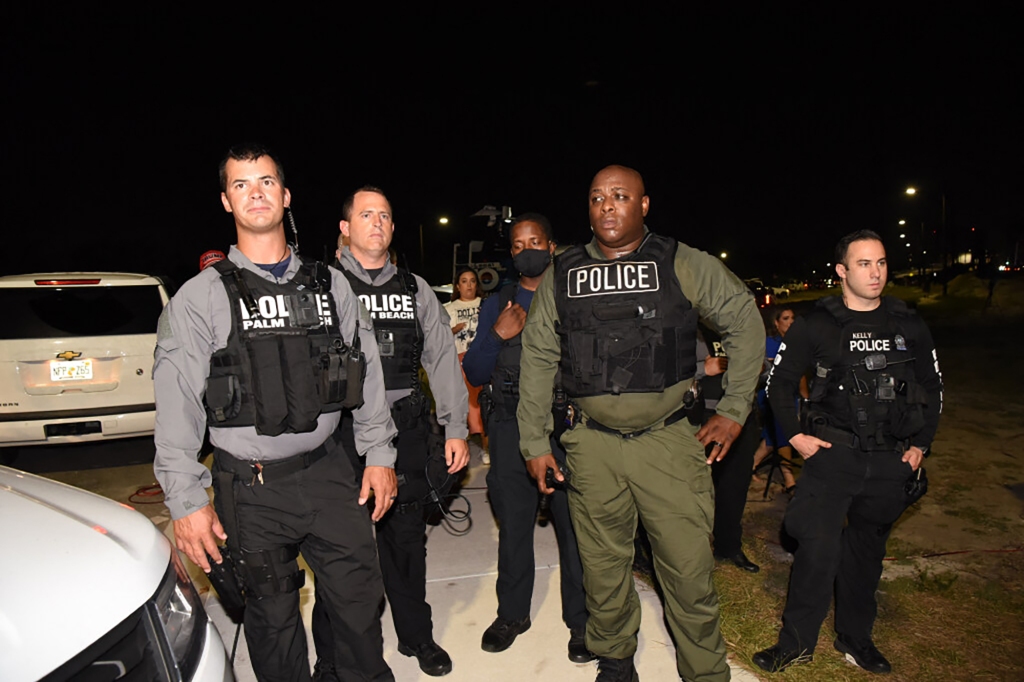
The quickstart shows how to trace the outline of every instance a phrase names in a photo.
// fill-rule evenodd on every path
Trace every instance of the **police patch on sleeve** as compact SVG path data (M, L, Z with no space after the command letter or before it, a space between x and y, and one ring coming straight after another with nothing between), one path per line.
M567 273L569 298L581 298L602 295L627 294L639 292L656 292L660 289L657 264L651 260L640 262L613 262L593 264L571 268Z

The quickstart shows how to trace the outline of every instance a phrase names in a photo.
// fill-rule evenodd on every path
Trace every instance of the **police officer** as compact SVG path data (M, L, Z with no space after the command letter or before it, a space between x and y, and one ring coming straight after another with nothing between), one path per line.
M226 539L248 592L244 621L252 666L259 680L310 680L298 595L304 576L295 559L299 551L316 573L321 596L332 616L336 661L349 677L370 680L394 680L385 661L377 608L383 593L369 516L362 508L374 491L374 519L384 516L396 491L392 440L396 432L387 409L383 378L371 326L343 274L301 257L286 243L282 222L291 199L280 164L265 147L250 145L232 148L220 167L221 201L236 222L237 242L227 257L187 281L169 303L160 318L154 368L156 411L154 468L171 514L176 545L207 572L223 560L217 541ZM356 446L369 463L360 488L335 436L343 407L361 403L354 414ZM214 450L213 473L197 460L207 425ZM360 396L358 359L360 347L365 360L365 378ZM212 482L216 492L214 512L206 490Z
M742 518L752 474L754 455L761 434L756 411L752 409L737 439L732 446L729 457L713 462L711 471L715 494L714 503L713 547L716 560L729 561L739 568L751 573L759 573L760 567L749 559L742 550ZM724 393L723 385L724 373L728 366L728 358L717 333L702 325L699 330L696 378L700 386L703 410L702 420L710 419ZM710 444L706 453L710 458L714 444Z
M879 235L867 229L844 236L835 249L836 272L842 283L842 297L825 297L810 314L795 321L786 336L769 377L768 396L780 426L806 462L784 519L786 530L798 543L778 644L755 654L753 661L770 673L810 659L835 588L835 648L860 667L875 673L888 673L892 667L870 638L876 613L875 593L881 574L886 542L893 524L913 499L907 493L908 480L919 480L917 472L936 432L941 406L941 377L934 345L926 324L900 300L882 295L887 279L886 253ZM801 377L812 372L808 410L801 424L793 401Z
M517 218L510 231L511 251L514 265L521 275L517 284L508 286L484 301L481 308L478 329L487 331L478 334L463 360L463 367L471 384L485 386L484 404L490 404L487 419L491 458L487 481L490 503L499 523L499 552L496 588L498 603L497 617L482 635L483 651L498 652L508 649L517 636L530 628L530 610L535 578L534 539L539 497L519 450L520 435L515 413L518 405L521 343L520 335L536 289L549 265L555 248L549 220L541 214L527 213ZM568 655L573 662L581 663L593 660L593 655L585 648L584 635L587 618L581 566L564 487L557 487L549 500L549 509L553 518L560 559L562 617L570 632ZM566 455L555 439L551 439L551 451L562 465Z
M547 470L557 468L548 441L552 384L560 365L562 386L572 400L577 423L561 437L576 492L569 491L569 503L583 566L588 612L586 647L599 656L599 681L638 680L633 663L641 613L631 571L638 512L651 540L657 573L665 593L666 616L678 646L677 669L685 679L724 680L729 677L725 646L718 627L718 604L711 578L714 562L709 541L713 512L710 463L727 455L749 412L763 356L764 330L750 291L716 258L648 231L643 223L650 204L639 173L623 166L609 166L593 177L589 197L593 241L586 247L573 247L556 258L554 268L538 287L522 337L519 420L523 456L542 493L552 492L543 480ZM725 392L713 417L699 430L686 419L685 401L694 381L698 316L717 329L730 360L724 379ZM705 445L714 443L711 456L705 456Z
M385 586L398 638L398 652L416 657L423 673L439 677L452 671L451 657L433 640L430 604L426 603L426 512L430 511L431 491L425 472L430 456L443 456L449 476L466 467L469 457L467 438L468 395L450 329L448 316L425 280L393 264L388 257L394 229L391 206L381 190L367 185L353 194L343 203L340 230L349 243L339 256L343 271L373 320L387 391L387 397L398 432L396 471L399 477L398 502L377 525L377 543ZM445 442L435 442L429 423L430 401L420 388L419 366L425 368L436 405L437 422L445 429ZM321 660L327 657L319 644L326 629L325 610L314 608L314 634Z

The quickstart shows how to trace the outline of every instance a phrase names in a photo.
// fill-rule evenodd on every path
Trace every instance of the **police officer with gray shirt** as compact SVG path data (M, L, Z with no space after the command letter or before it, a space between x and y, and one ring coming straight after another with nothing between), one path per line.
M217 540L226 540L246 589L245 629L253 669L259 680L310 680L310 673L297 592L305 579L295 560L299 551L317 574L320 595L331 614L336 664L345 679L395 680L385 661L378 607L383 594L370 517L362 508L374 494L373 520L389 510L397 490L392 442L396 434L387 406L379 357L369 322L343 274L322 264L302 260L285 241L282 219L291 199L280 164L266 148L251 145L232 148L220 166L223 208L235 218L238 243L226 259L189 280L169 303L160 320L154 370L156 399L155 470L173 520L176 546L207 572L223 559ZM360 487L336 436L342 409L353 408L356 447L368 464ZM215 451L213 473L197 460L207 425ZM212 484L216 492L214 512L205 489ZM360 390L360 356L365 360L365 377Z
M340 253L340 267L373 320L392 417L398 430L396 471L399 481L398 502L376 525L376 538L385 587L398 640L398 653L416 657L423 673L439 677L453 670L450 656L434 641L430 606L426 600L426 562L425 513L430 511L434 493L425 473L429 463L439 463L441 456L450 477L468 464L468 397L447 315L425 280L392 263L388 254L395 227L390 203L380 189L367 185L349 196L343 204L340 228L349 245ZM330 653L320 643L334 616L314 607L313 633L318 655L315 678L330 681ZM446 431L443 442L431 432L429 422L430 402L420 386L419 367L425 369L436 406L437 421Z

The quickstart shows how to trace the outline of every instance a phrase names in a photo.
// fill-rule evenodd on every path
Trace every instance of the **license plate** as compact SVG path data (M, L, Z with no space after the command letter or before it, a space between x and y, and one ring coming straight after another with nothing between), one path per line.
M92 360L81 360L79 361L69 361L51 362L50 367L51 381L65 381L88 380L93 378L93 371Z

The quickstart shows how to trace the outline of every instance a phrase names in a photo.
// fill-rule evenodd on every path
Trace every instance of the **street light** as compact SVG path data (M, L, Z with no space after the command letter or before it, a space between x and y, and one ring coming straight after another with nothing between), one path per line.
M949 256L950 244L949 235L946 226L946 203L945 194L941 192L941 211L939 245L941 250L940 255L942 262L942 266L944 270L948 267L947 261ZM943 295L946 295L948 283L948 273L944 273L943 282ZM910 186L906 188L905 193L910 196L917 195L916 187ZM922 219L921 224L921 245L924 246L925 231L924 226L924 222ZM924 262L924 258L920 264L921 273L923 276Z

